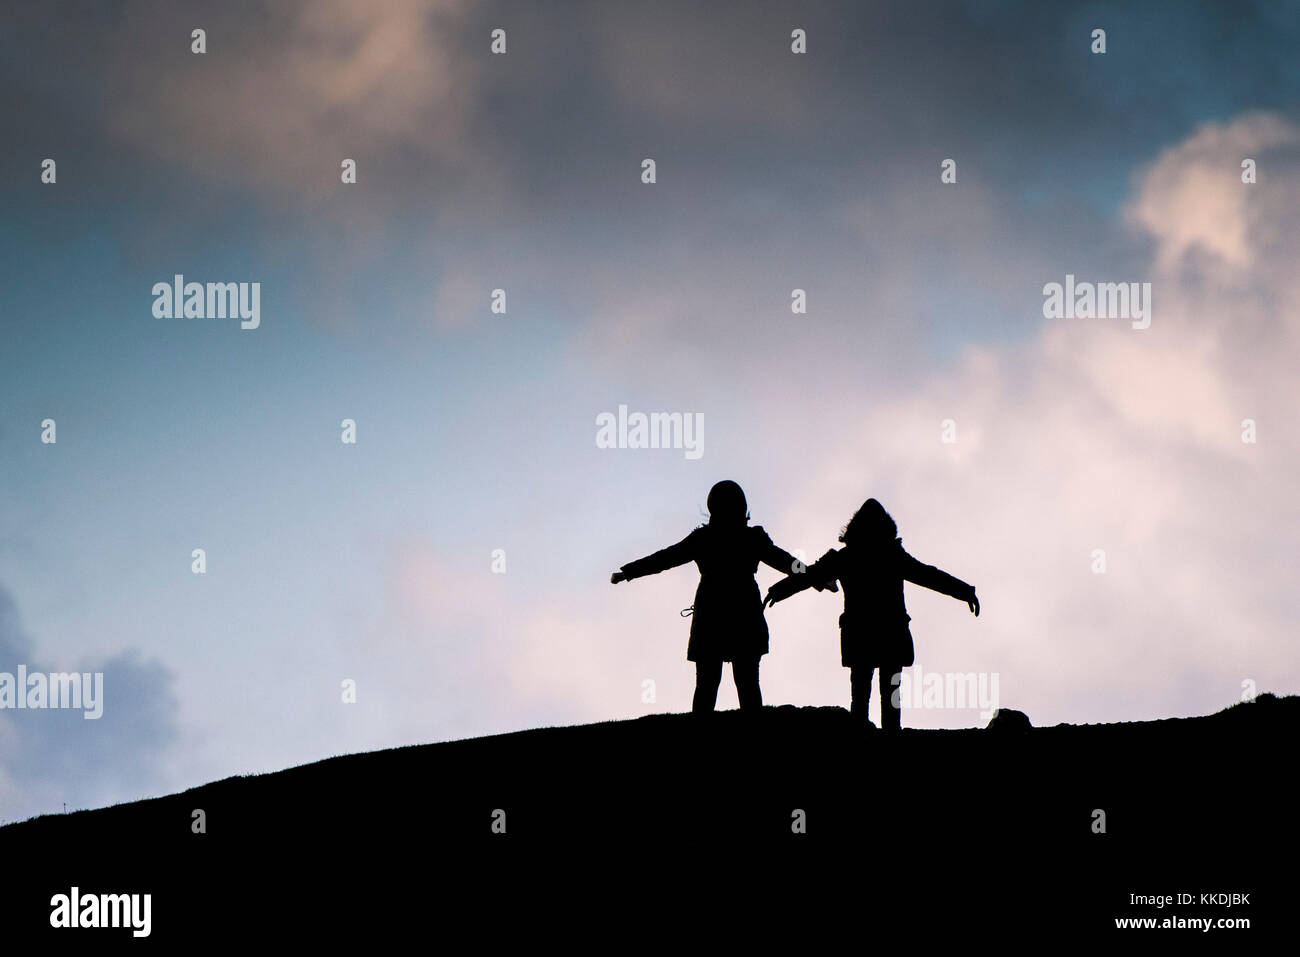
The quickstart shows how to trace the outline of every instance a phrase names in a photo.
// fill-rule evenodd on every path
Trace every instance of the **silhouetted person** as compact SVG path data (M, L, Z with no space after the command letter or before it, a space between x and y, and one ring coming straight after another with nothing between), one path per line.
M768 651L769 639L762 600L755 576L760 561L787 574L801 566L795 557L775 545L761 526L748 526L749 517L744 492L736 482L728 480L715 484L708 495L709 523L696 528L682 541L624 566L610 577L613 584L652 574L694 561L701 572L693 608L687 659L697 664L693 712L713 712L724 662L731 662L741 710L761 710L762 699L759 681L759 658Z
M884 730L898 730L901 725L901 709L895 706L891 690L901 679L901 668L914 664L914 648L904 598L903 581L909 581L965 601L977 617L980 608L974 587L934 567L922 563L904 551L894 521L878 501L870 498L852 517L839 539L846 547L829 551L802 574L794 574L770 587L763 604L776 603L810 586L814 587L838 580L844 587L844 613L840 616L842 665L851 669L851 711L866 723L873 669L880 669L881 722Z

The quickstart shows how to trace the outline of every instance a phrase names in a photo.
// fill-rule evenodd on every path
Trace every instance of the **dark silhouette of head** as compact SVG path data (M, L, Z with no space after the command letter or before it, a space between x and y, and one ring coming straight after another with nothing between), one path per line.
M854 514L842 531L839 540L846 545L875 545L892 543L897 535L897 525L878 500L871 498L866 501Z
M707 503L711 525L744 525L749 519L746 499L743 491L736 481L724 480L715 484L708 494Z

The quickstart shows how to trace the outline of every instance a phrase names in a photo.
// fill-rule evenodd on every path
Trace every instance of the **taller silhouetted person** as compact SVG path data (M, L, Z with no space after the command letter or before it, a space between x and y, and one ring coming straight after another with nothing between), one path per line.
M763 603L755 577L759 561L787 574L802 566L794 556L775 545L761 526L749 526L747 503L741 486L727 479L714 485L707 498L709 520L678 543L623 566L610 577L614 584L659 572L694 561L701 574L695 597L686 659L696 664L696 685L693 702L693 712L713 712L724 662L731 662L741 710L752 711L762 708L759 674L760 657L769 650L769 638Z
M901 682L901 669L914 663L914 648L904 598L903 581L909 581L965 601L977 617L980 608L974 587L934 567L922 563L905 552L894 521L876 499L868 499L852 518L839 537L845 548L829 551L802 574L794 574L770 587L764 604L779 602L805 588L838 580L844 587L844 612L840 617L842 666L850 668L852 711L866 724L873 669L879 668L882 729L895 731L901 727L901 711L894 701L892 689Z

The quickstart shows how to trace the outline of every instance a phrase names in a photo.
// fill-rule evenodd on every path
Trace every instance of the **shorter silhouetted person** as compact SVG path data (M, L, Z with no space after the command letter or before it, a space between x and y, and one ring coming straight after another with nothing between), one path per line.
M787 574L802 566L794 556L775 545L761 526L750 526L745 495L738 483L728 480L715 484L707 497L709 520L676 544L625 565L610 577L613 584L660 572L694 561L701 573L693 608L687 659L697 665L693 712L713 712L724 663L730 661L741 710L754 711L762 708L759 674L760 658L769 650L769 636L761 597L755 576L760 561Z
M974 587L934 567L922 563L904 551L894 521L878 501L870 498L852 517L839 539L846 547L829 551L802 574L794 574L770 587L764 603L776 603L810 586L814 587L838 580L843 585L844 611L840 617L842 665L850 669L852 712L866 723L873 669L879 669L882 729L895 731L901 727L901 711L891 690L901 682L901 669L914 664L914 648L904 598L903 582L907 580L966 602L977 617L980 608Z

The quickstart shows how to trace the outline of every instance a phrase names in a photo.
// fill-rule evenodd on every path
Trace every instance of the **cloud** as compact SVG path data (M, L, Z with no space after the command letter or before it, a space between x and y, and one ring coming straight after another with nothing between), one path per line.
M327 0L299 5L257 1L210 7L201 19L207 34L207 53L195 56L188 46L194 15L178 8L149 6L149 16L124 16L108 43L139 54L114 60L109 69L108 123L110 131L137 148L217 180L284 200L320 198L338 186L342 159L358 160L358 183L377 183L414 163L435 176L466 172L488 162L469 130L480 62L463 42L458 29L469 5L462 0L395 0L377 5L359 0ZM139 4L127 8L141 15Z
M800 69L806 62L790 53L791 29L787 12L776 7L747 3L736 9L679 8L669 17L661 6L593 4L590 12L595 24L593 49L598 59L598 70L622 103L651 122L683 121L696 130L709 131L724 123L732 133L741 128L769 130L791 135L808 128L815 105L810 68Z
M488 550L472 561L448 554L412 536L386 542L382 558L383 591L371 620L342 636L339 649L349 677L357 679L359 709L345 709L333 727L350 748L371 748L454 738L512 729L514 712L510 686L502 680L502 657L515 638L509 576L492 575Z
M19 664L27 665L28 672L86 671L103 673L103 711L100 719L86 720L82 711L73 709L9 710L0 711L0 818L11 822L36 814L60 811L65 801L69 810L108 804L164 792L169 785L165 763L178 737L176 718L178 707L172 689L174 676L160 661L142 659L138 652L127 650L100 661L51 662L35 648L21 628L17 608L8 590L0 586L0 670L14 675Z
M1249 158L1263 166L1262 181L1267 184L1279 170L1266 159L1290 153L1293 162L1300 140L1300 129L1279 115L1259 112L1223 124L1209 123L1156 159L1143 174L1137 196L1129 208L1130 219L1148 232L1157 240L1156 268L1168 272L1182 260L1194 257L1199 269L1213 266L1202 254L1218 259L1223 269L1244 274L1268 254L1268 246L1279 238L1274 228L1280 211L1260 201L1260 189L1243 188L1241 162ZM1293 177L1283 185L1287 193L1297 188Z

